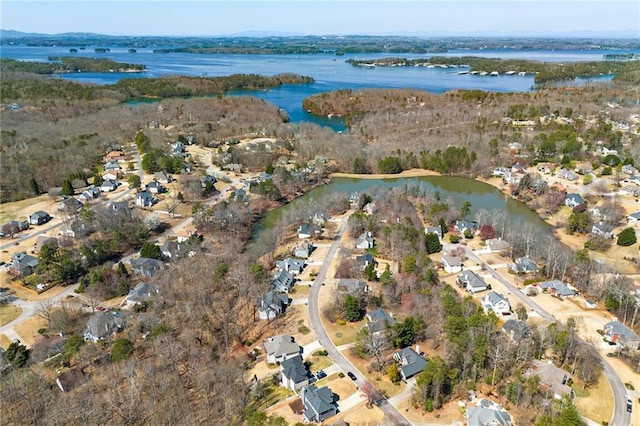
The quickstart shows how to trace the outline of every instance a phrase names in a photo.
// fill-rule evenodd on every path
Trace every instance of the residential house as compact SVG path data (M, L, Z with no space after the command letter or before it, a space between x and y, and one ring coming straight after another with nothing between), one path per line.
M292 258L285 258L284 260L276 262L276 267L282 270L289 272L294 275L301 274L305 267L304 261Z
M339 279L337 283L337 290L339 294L361 295L368 292L370 290L368 286L365 281L354 279Z
M321 212L317 212L312 216L309 219L311 223L312 224L319 227L324 227L327 221L327 215Z
M289 303L289 298L288 296L277 292L273 290L269 290L264 296L258 298L257 303L259 319L264 320L270 320L285 312L286 307Z
M124 320L118 312L98 311L89 318L84 333L84 339L87 341L91 341L95 342L106 339L114 334L123 330L124 328Z
M361 249L370 249L374 247L374 239L371 232L365 232L359 236L356 240L356 245L355 243L356 248Z
M214 185L217 181L217 180L214 176L207 174L201 179L201 184L202 188L206 188L208 184L209 185Z
M298 355L291 358L287 358L280 363L281 379L281 385L290 390L296 392L303 387L309 385L309 376L306 368L300 355Z
M83 203L76 199L72 197L65 197L58 206L58 210L64 213L69 215L73 215L77 213L79 209L83 206Z
M117 213L118 212L127 212L131 209L128 201L113 201L108 204L108 208L112 211Z
M154 180L162 184L167 184L173 182L172 176L162 171L154 173Z
M432 233L437 235L440 241L442 240L443 236L442 228L439 226L427 226L429 227L425 227L425 234L427 234Z
M103 172L102 177L104 181L111 180L115 180L119 178L120 177L120 173L117 171L108 171L104 173Z
M12 260L8 267L10 273L17 276L27 276L35 272L36 268L38 267L39 261L38 259L23 252L15 252L11 258Z
M232 195L233 200L238 201L244 201L246 198L246 192L244 189L240 188L233 190L233 197Z
M146 189L149 193L153 194L157 194L162 193L166 191L165 189L160 182L156 181L151 181L153 182L150 182L146 185Z
M58 236L62 237L71 238L77 238L87 236L91 232L91 228L85 221L75 219L70 224L66 224L61 227Z
M374 257L370 254L366 253L366 254L356 256L355 260L356 264L359 268L363 270L373 263L374 267L377 263L377 262Z
M301 399L304 406L304 416L308 422L322 423L325 420L337 414L337 406L334 395L330 388L326 387L318 388L314 385L308 385L310 386L303 387L301 393Z
M171 240L166 240L163 244L160 248L161 248L162 255L166 258L170 258L170 259L174 258L179 257L181 250L181 243L177 241Z
M114 150L109 152L105 155L104 159L106 163L110 163L117 162L125 160L126 156L122 150Z
M406 347L395 353L394 352L393 358L401 365L400 370L401 377L405 381L423 371L427 363L427 360L415 350L410 347Z
M278 292L284 293L288 293L294 286L295 282L293 274L288 271L281 269L275 274L273 281L273 289Z
M575 181L578 179L578 175L575 173L571 171L564 168L562 168L557 172L556 176L559 178L571 181Z
M104 180L100 187L100 191L105 192L111 192L116 190L118 186L118 184L116 180L112 179L106 179L108 180Z
M386 310L382 309L376 309L366 314L366 318L368 323L369 331L373 334L384 330L391 326L394 322L394 320L390 314Z
M302 353L302 348L297 344L292 336L288 334L279 335L270 337L264 342L264 347L267 354L267 363L272 364L280 363L284 360L298 356Z
M458 276L457 281L458 285L466 289L466 291L473 294L478 292L487 290L487 285L483 278L481 277L473 271L469 270L465 270Z
M307 259L310 255L314 248L313 244L308 240L305 240L295 246L293 252L294 257L305 259Z
M136 194L135 199L135 205L141 207L150 207L157 203L158 200L149 192L147 191L141 191Z
M81 202L86 203L91 201L99 197L100 193L100 189L96 187L85 190L78 197L78 198Z
M501 294L494 291L491 291L483 297L481 302L484 310L485 314L492 310L497 316L511 315L510 314L511 307L508 299Z
M564 203L565 205L570 207L574 207L581 204L584 204L584 200L581 195L573 193L566 195Z
M518 142L512 142L507 145L507 146L509 150L520 151L522 148L522 144Z
M501 329L509 338L513 342L518 343L524 339L531 337L531 331L528 325L524 321L520 321L513 319L509 319L504 324Z
M528 256L523 257L515 258L515 263L509 265L509 268L517 274L534 274L538 273L540 269L536 263L531 260Z
M58 248L58 240L54 237L49 236L45 235L39 235L36 239L33 251L36 253L40 253L41 249L42 251L43 246L47 245Z
M577 295L577 292L568 287L569 286L558 280L552 280L539 283L537 285L542 291L546 291L551 294L557 296L561 298L569 297L573 297Z
M182 157L184 156L186 152L186 148L183 142L178 141L178 142L172 144L171 147L172 156L177 157Z
M46 223L52 219L52 218L47 212L43 211L37 211L27 216L27 220L29 224L34 225L41 225Z
M155 259L141 257L139 258L131 260L131 266L134 273L145 276L151 277L160 270L164 270L165 266L163 262L159 260Z
M613 225L600 221L597 223L593 223L591 233L594 236L600 236L606 239L610 239L613 238Z
M551 170L551 166L547 163L548 164L538 164L537 167L538 172L542 173L543 174L551 174L552 168Z
M569 372L554 366L551 360L545 362L538 360L534 360L531 368L525 372L525 377L538 376L540 379L540 383L541 389L545 395L553 396L554 398L559 399L564 395L569 395L573 398L573 391L567 384L567 383L571 376Z
M310 238L315 235L314 229L310 223L305 223L300 226L299 227L297 231L298 233L298 238L302 239L306 239Z
M462 271L462 266L463 266L461 257L449 255L446 254L442 256L441 263L444 269L448 273L454 273Z
M503 177L503 181L505 184L514 185L518 185L522 179L524 175L516 173L509 171L508 171L504 173Z
M121 169L120 165L115 161L109 161L104 164L104 168L105 172L112 171L119 172Z
M510 172L510 169L505 167L498 167L493 170L492 175L497 177L502 176L503 176L508 172Z
M640 211L627 215L627 223L631 225L638 226L636 225L640 224Z
M633 165L627 164L628 165L623 165L621 169L622 172L629 175L635 175L638 171Z
M485 242L486 246L489 250L491 252L500 252L508 250L510 246L509 243L508 243L500 238L495 238L491 239L487 239Z
M468 407L466 412L467 426L512 426L511 418L508 412L502 409L490 408L486 408L482 406L477 406L475 407Z
M622 323L617 320L615 317L612 321L604 325L604 338L610 342L619 344L620 346L634 350L638 350L640 347L640 337Z
M459 232L463 234L468 230L472 233L474 233L478 228L478 223L475 221L457 220L454 229Z
M159 288L146 282L141 282L135 287L129 291L128 295L122 303L121 306L125 307L129 307L137 305L143 304L150 300L153 294L159 294Z

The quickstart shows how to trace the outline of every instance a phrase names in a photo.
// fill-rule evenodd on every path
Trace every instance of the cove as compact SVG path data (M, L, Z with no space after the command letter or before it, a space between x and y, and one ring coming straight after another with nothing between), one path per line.
M376 179L333 177L328 184L317 187L289 203L267 213L254 227L252 237L254 241L260 238L261 233L276 226L288 212L294 212L299 209L331 195L341 193L350 194L354 192L362 193L373 191L377 188L381 190L391 190L395 188L404 188L419 187L434 194L438 192L442 201L451 199L456 208L460 208L465 201L471 202L471 218L480 209L491 211L497 210L506 212L513 226L518 226L527 223L531 224L540 235L551 235L552 227L541 219L536 212L523 203L506 196L493 186L470 178L443 176L426 176L422 177L409 177Z

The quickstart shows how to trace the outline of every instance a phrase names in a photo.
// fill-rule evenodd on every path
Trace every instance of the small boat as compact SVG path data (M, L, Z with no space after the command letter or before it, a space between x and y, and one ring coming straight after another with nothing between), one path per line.
M517 72L515 71L509 71L505 72L505 75L513 75Z
M480 71L480 76L484 76L488 75L488 72L484 71L482 71L481 73Z
M490 76L495 77L496 77L500 74L496 71L494 71L490 73Z
M463 75L468 74L470 73L467 71L459 71L455 74L459 75Z

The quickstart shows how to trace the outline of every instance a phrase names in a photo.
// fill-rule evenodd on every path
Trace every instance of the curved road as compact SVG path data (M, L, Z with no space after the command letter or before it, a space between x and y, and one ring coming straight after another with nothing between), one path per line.
M310 321L319 342L328 353L331 358L343 371L347 372L352 371L357 378L356 383L360 389L367 380L363 374L338 350L329 337L321 321L318 305L318 295L331 263L339 247L343 235L347 226L347 215L343 218L336 236L320 269L314 281L308 298ZM404 425L411 424L400 411L385 399L379 407L390 421L395 425Z
M612 389L614 397L614 412L611 420L608 424L615 425L631 425L631 414L626 411L626 399L627 391L621 379L599 351L593 349L596 354L600 357L603 369L603 373L607 379ZM465 247L466 254L468 258L480 265L495 279L503 285L515 296L519 298L522 302L549 322L556 322L556 318L541 307L530 298L525 295L514 285L497 272L494 269L467 247Z

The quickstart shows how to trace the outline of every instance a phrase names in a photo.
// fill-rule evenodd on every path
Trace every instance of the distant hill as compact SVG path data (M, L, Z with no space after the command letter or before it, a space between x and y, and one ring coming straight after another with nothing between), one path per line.
M0 29L0 37L3 38L66 38L64 39L73 38L86 38L107 37L111 37L109 36L94 33L72 32L55 34L33 33L22 32L13 30L8 30Z

